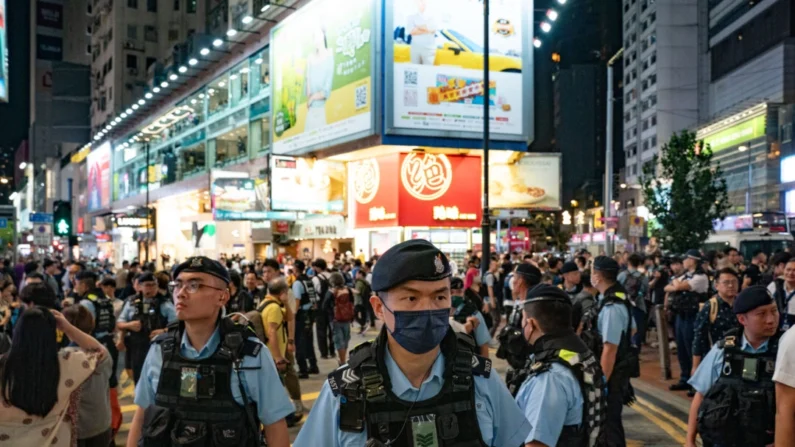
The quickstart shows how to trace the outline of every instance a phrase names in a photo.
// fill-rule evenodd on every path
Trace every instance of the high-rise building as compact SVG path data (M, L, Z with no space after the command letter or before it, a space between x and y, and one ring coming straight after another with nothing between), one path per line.
M623 0L623 38L624 42L623 117L616 117L623 120L623 144L626 163L625 172L626 184L638 194L633 200L639 203L639 190L634 188L639 182L645 166L650 165L654 156L662 145L666 143L674 132L694 127L698 121L698 26L697 4L691 1L679 0Z
M150 72L161 66L167 67L173 62L174 54L189 37L204 30L206 22L211 22L205 15L205 0L90 0L93 8L91 28L91 134L94 135L108 125L110 120L131 105L133 100L139 98L147 88ZM226 2L213 1L216 10L226 12Z

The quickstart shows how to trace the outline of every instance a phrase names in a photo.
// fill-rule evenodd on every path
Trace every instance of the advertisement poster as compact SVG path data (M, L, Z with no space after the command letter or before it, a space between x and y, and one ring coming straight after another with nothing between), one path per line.
M545 154L541 155L525 155L515 163L509 164L503 164L491 163L489 169L489 205L493 208L518 208L548 210L559 210L561 206L560 189L561 159L559 154Z
M111 174L110 165L111 148L110 143L105 143L98 148L94 150L88 155L87 160L88 177L87 181L88 203L87 205L88 211L95 211L109 207L110 203L110 178Z
M373 27L372 0L314 0L274 27L271 36L272 95L273 125L272 145L274 154L301 154L311 148L341 142L346 138L370 130L372 126L372 83L371 78Z
M353 213L355 228L365 228L391 226L415 226L470 228L479 226L482 211L479 201L470 199L481 195L481 182L472 176L472 172L480 172L481 157L412 152L405 154L395 154L349 163L349 181L355 209Z
M8 63L7 44L6 21L6 11L5 6L6 0L0 0L0 102L8 102Z
M267 217L264 200L262 194L264 181L260 179L252 179L244 172L212 170L211 194L213 215L215 221L242 220L261 220Z
M523 35L523 0L492 0L490 4L491 27L490 42L490 86L484 86L483 9L482 0L392 0L392 29L386 34L394 36L393 53L393 128L481 132L483 128L483 105L487 90L490 105L491 131L497 134L523 136L523 69L532 70L532 64L523 60L523 51L529 51L531 36Z
M271 160L272 164L271 173L271 209L282 211L325 212L343 212L345 208L345 164L331 161L288 157L272 156Z
M63 28L63 5L59 4L42 1L38 1L37 6L37 13L36 24L40 27L47 27L57 29L59 30Z

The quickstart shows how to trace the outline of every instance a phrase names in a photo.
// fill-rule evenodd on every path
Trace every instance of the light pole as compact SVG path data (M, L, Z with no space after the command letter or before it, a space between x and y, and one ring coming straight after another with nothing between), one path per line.
M608 226L609 219L611 215L612 201L613 159L613 117L614 113L613 70L614 63L621 58L624 50L622 47L614 56L610 58L607 64L607 99L606 104L607 108L606 123L606 148L604 192L605 243L605 252L608 256L612 256L613 252L612 238L609 231Z
M746 191L745 204L745 210L746 214L751 214L751 199L752 177L753 174L752 169L752 161L750 143L747 145L742 145L738 147L738 152L747 152L748 156L747 158L748 170L747 187Z
M483 26L484 40L484 63L483 76L484 80L483 87L484 91L483 118L483 174L484 182L482 203L483 207L482 213L481 230L482 241L481 242L482 249L481 270L484 275L488 269L490 264L490 228L489 205L489 156L490 86L489 59L490 55L489 34L489 0L484 0Z

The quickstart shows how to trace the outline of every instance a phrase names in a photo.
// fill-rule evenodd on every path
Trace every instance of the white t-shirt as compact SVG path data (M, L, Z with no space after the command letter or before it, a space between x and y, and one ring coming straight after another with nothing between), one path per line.
M795 315L795 298L789 300L787 307L787 313L791 315ZM768 291L775 296L776 290L776 281L773 281L768 287ZM795 289L789 289L785 281L784 286L785 298L789 296L789 294L795 292Z
M779 342L777 358L773 380L784 385L795 388L795 330L790 329L782 336Z
M692 278L687 279L686 277L682 278L687 281L690 286L690 290L695 293L707 293L709 288L709 280L705 274L701 273L697 273L692 276Z

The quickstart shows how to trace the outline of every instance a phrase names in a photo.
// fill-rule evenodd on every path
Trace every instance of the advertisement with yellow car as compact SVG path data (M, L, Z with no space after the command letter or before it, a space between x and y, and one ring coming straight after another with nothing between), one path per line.
M391 72L391 106L388 128L398 133L404 129L448 132L452 136L460 136L462 132L480 133L483 129L483 110L485 98L489 100L490 130L495 136L516 139L527 136L532 123L532 1L514 0L490 0L488 61L491 81L485 86L483 72L485 59L483 7L483 0L393 0L387 3L387 47L391 38Z
M272 97L271 104L273 113L272 142L273 153L295 155L305 153L312 149L334 145L360 137L372 131L372 74L373 42L375 35L372 0L314 0L273 28L271 36Z

